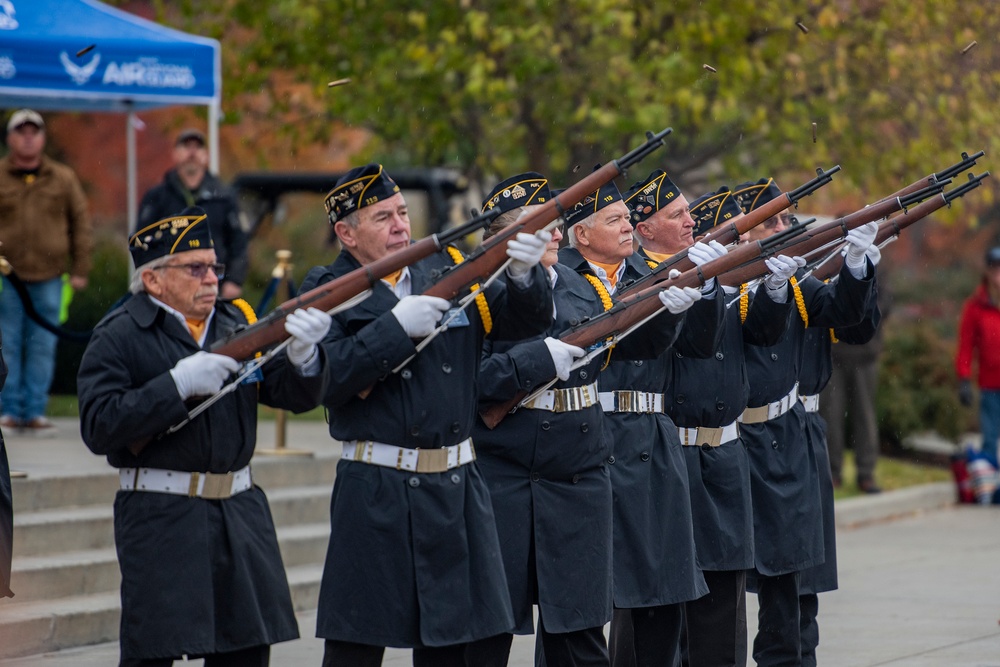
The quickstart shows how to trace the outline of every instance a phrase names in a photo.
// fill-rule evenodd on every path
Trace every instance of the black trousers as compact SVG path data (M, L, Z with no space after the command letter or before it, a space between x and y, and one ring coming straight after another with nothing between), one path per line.
M799 573L795 572L772 577L757 574L757 582L759 609L758 616L758 632L753 643L753 657L759 667L798 667L801 663L800 617L798 585Z
M611 627L611 658L613 667L674 667L680 664L680 649L683 626L683 604L673 604L660 606L630 609L614 609Z
M819 632L817 619L818 613L818 594L804 594L799 596L800 618L801 662L803 667L817 667L816 649L819 643Z
M699 599L685 603L685 611L687 650L687 664L691 667L745 667L747 662L746 570L729 571L703 571L710 592Z
M607 643L603 631L603 626L565 633L550 633L545 630L541 617L539 617L536 634L535 655L535 667L608 667L609 663ZM470 663L469 667L479 667Z
M270 645L262 645L232 652L211 654L204 656L188 656L191 657L204 658L206 667L265 667L269 665ZM118 667L171 667L175 660L181 660L181 656L176 658L152 659L121 659Z
M506 666L513 635L499 635L484 640L441 647L428 647L414 648L412 654L412 664L416 667L500 667ZM324 648L323 667L379 667L382 663L385 647L330 640L326 640Z

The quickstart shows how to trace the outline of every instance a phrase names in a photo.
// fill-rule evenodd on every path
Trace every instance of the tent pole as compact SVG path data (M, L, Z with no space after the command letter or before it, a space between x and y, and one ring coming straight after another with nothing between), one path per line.
M219 127L221 116L218 100L216 99L209 104L209 120L208 124L209 136L209 150L210 162L209 169L211 173L219 175Z
M126 123L127 169L127 219L128 227L126 231L125 238L129 236L136 227L137 219L137 161L136 138L136 117L134 112L130 111L127 116ZM130 280L133 269L132 263L128 262L129 276Z

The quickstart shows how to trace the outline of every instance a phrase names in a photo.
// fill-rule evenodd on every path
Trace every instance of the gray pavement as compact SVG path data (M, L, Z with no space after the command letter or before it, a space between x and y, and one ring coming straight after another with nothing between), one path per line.
M840 567L840 590L820 596L820 665L870 667L1000 667L1000 507L951 506L946 484L930 486L839 502L838 552ZM49 441L11 434L7 442L11 467L34 476L58 475L108 469L102 459L92 455L81 445L75 420L59 420L60 436ZM92 667L117 664L117 644L104 644L30 657L0 660L3 667ZM323 643L314 637L315 611L299 614L299 626L303 639L274 646L272 665L320 665ZM288 435L289 447L328 453L340 448L327 437L324 423L291 420ZM532 666L533 636L515 638L510 666ZM388 650L384 665L410 665L409 651ZM274 423L261 421L259 445L267 448L274 440ZM747 596L751 640L755 630L756 598Z

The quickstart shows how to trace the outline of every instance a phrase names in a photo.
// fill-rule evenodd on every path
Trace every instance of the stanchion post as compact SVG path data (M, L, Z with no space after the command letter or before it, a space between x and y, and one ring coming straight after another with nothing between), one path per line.
M287 414L285 410L275 409L275 445L273 449L256 449L256 454L265 455L281 455L314 456L313 451L287 448ZM292 298L290 283L294 266L291 262L292 254L291 250L277 250L276 255L277 262L272 272L272 278L279 280L279 287L277 291L277 299L279 303Z

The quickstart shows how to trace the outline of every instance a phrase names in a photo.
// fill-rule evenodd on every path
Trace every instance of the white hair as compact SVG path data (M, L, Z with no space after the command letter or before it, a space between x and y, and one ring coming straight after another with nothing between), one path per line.
M578 225L582 225L592 229L596 213L594 213L569 227L567 231L569 248L577 248L577 238L576 233L574 230Z
M145 285L142 279L142 275L144 271L153 269L167 265L171 255L166 255L152 260L136 268L131 277L129 287L129 292L134 295L141 293L146 291Z

